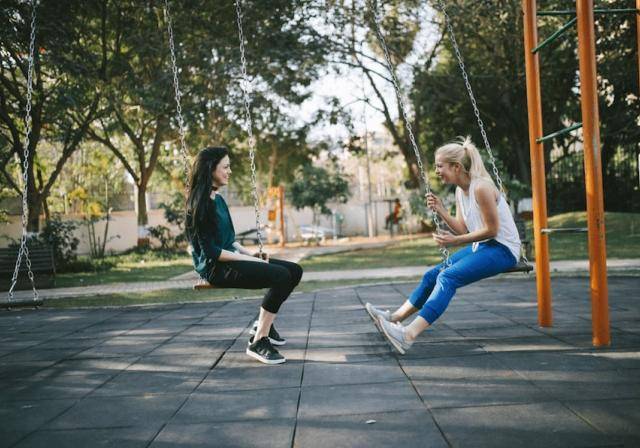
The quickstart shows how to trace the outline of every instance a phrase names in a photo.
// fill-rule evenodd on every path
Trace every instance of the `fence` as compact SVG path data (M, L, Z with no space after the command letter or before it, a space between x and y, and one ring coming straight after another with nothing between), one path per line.
M640 149L636 147L629 149L618 148L610 158L603 172L604 206L606 211L625 212L640 212L640 167L639 163ZM551 157L551 167L547 172L547 179L548 209L550 215L564 212L586 210L586 198L584 174L584 159L582 151L568 154L557 158Z

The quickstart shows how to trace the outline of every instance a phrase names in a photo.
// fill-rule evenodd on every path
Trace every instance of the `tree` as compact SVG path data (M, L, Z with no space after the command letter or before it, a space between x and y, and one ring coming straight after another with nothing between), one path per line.
M104 38L104 16L106 0L74 1L64 2L40 2L37 6L37 23L34 64L32 111L32 131L30 135L27 161L28 229L35 233L39 228L39 216L43 210L48 217L47 199L64 166L81 143L89 126L99 114L100 90L95 88L104 78L109 56ZM3 186L21 195L20 177L24 161L26 85L31 11L25 1L3 0L0 4L0 21L8 26L0 27L0 140L1 145L0 166ZM44 141L49 149L48 158L43 149ZM19 164L11 165L11 158L18 160Z
M139 242L145 243L145 228L148 224L145 196L155 170L162 158L174 160L168 140L176 141L175 106L165 24L160 3L150 2L142 7L132 0L120 3L120 8L111 14L109 23L112 30L114 50L119 55L117 71L106 87L104 96L109 114L95 123L90 132L91 137L111 150L122 163L137 187ZM246 135L237 125L243 121L244 103L237 80L240 74L235 8L221 7L217 3L200 0L187 2L187 7L172 9L184 114L188 127L189 147L225 143L244 151ZM309 16L317 12L319 2L290 2L282 0L277 2L255 1L245 3L243 20L246 43L248 69L254 88L250 99L258 141L274 117L289 103L299 103L307 97L304 89L317 74L317 66L322 60L322 47L315 41L309 39L311 26ZM233 160L243 156L234 150ZM244 164L235 164L245 170Z
M446 3L487 132L503 178L530 185L529 145L524 65L521 0L490 2L461 0ZM637 159L640 128L635 121L640 114L636 82L637 62L635 58L634 15L596 15L597 53L603 171L607 208L613 210L617 207L629 207L628 195L640 193L632 188L631 160ZM451 43L447 40L441 47L432 69L425 67L416 69L411 99L421 120L421 140L426 148L433 148L457 135L471 134L478 145L482 147L482 141ZM542 94L543 130L548 134L580 121L580 106L576 31L574 26L550 46L541 50L540 67ZM566 135L544 145L550 210L556 212L585 208L582 153L578 134ZM538 17L540 41L559 29L569 17ZM629 2L611 0L598 3L602 8L624 8ZM545 2L545 9L566 9L566 3L558 0ZM617 198L626 198L616 206ZM628 161L623 164L619 163L620 158Z
M321 167L317 167L312 165L305 165L297 170L294 180L291 185L291 203L298 209L309 207L313 210L313 224L317 225L317 219L319 214L331 214L331 210L327 206L327 202L332 201L345 203L350 195L348 181L343 173L335 169L331 172Z
M380 18L380 29L388 48L395 73L415 70L416 66L431 67L442 40L443 28L433 22L425 1L417 0L394 0L386 2L366 1L359 2L355 0L346 5L342 2L336 3L336 9L326 17L332 29L336 30L328 36L337 66L360 70L375 96L374 100L362 98L371 108L375 109L382 115L385 128L389 131L394 143L406 161L409 175L408 185L414 187L419 185L420 175L416 156L406 128L407 122L400 106L399 98L395 96L390 99L385 94L385 90L393 89L393 82L384 58L384 53L379 43L376 33L376 25L373 19L375 12ZM409 123L415 135L420 135L422 122L419 109L415 108L411 101L405 101ZM426 29L434 33L431 41L424 49L419 37ZM401 90L406 99L411 84L403 76L398 76ZM423 160L425 154L420 154Z
M530 184L529 151L521 4L519 0L496 2L475 2L468 0L447 3L450 18L490 142L505 178L512 176L525 183ZM421 136L424 146L432 149L458 135L471 135L482 152L482 139L460 71L451 41L447 38L442 44L432 67L418 67L414 74L414 83L411 96L421 122L420 128L424 130ZM552 58L542 58L541 71L543 90L544 129L550 132L563 128L569 117L579 117L579 105L575 100L572 90L575 80L575 66L570 60L574 54L574 48L564 40L555 44ZM562 19L550 18L550 20L539 19L540 36L547 36L557 29ZM550 2L545 7L552 9L560 2Z

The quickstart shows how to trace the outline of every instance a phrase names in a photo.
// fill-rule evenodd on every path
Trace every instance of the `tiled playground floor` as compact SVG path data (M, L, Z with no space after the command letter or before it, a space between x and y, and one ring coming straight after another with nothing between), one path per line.
M429 329L405 357L393 353L364 310L364 302L393 308L405 300L414 285L410 283L355 287L294 295L283 307L276 326L289 343L281 350L289 362L279 366L264 366L244 355L249 330L260 304L254 300L113 309L0 311L0 447L329 447L587 447L640 446L640 278L612 277L609 284L612 347L601 349L592 348L588 278L553 278L554 327L538 328L534 278L497 278L461 289L442 319Z

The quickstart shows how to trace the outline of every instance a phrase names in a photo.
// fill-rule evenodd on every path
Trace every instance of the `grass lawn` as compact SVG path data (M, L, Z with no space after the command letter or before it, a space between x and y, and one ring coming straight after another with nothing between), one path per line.
M154 281L167 280L193 269L191 257L187 254L174 255L170 258L163 258L152 251L142 254L133 253L125 255L106 257L105 262L113 262L117 265L108 270L93 272L64 273L56 275L56 288L127 282Z
M418 236L408 240L401 240L384 248L360 250L312 257L302 260L301 265L308 271L375 268L432 265L440 262L440 256L436 246L430 236ZM165 259L155 251L141 254L134 253L110 257L105 260L115 262L115 267L104 271L60 274L56 276L56 287L82 286L122 282L152 281L165 280L184 273L192 269L191 258L186 254L177 254ZM608 258L635 258L640 254L640 214L620 213L606 213L607 237ZM587 236L582 234L552 234L550 238L551 260L588 259ZM586 227L586 215L583 211L554 216L549 219L549 227ZM196 294L193 300L199 300L200 295ZM532 232L529 226L529 235L532 240Z
M199 291L180 289L162 290L139 293L113 294L85 297L59 299L45 300L43 307L50 308L104 307L109 306L121 306L176 303L189 302L205 302L256 297L262 297L263 290L221 289L200 290ZM295 292L312 292L320 289L363 284L388 283L399 280L396 278L330 281L309 281L303 282L296 288ZM419 277L414 278L402 278L402 282L418 281Z
M331 254L315 256L303 259L300 263L306 271L318 271L348 269L358 269L411 266L432 265L441 262L440 254L434 241L430 236L417 236L412 239L399 241L383 248L367 249Z
M317 271L343 269L376 268L423 265L432 265L440 262L440 256L435 244L430 236L421 236L411 240L404 240L384 248L353 251L312 257L302 260L301 265L308 271ZM640 214L622 213L606 213L606 224L607 254L609 258L634 258L640 255ZM550 236L551 260L588 259L587 234L554 234ZM586 227L586 212L573 212L554 216L549 219L549 227ZM530 225L528 233L531 240L533 239Z
M635 258L640 257L640 213L621 213L609 212L605 214L607 258ZM575 233L571 234L557 233L549 235L549 243L551 260L571 260L588 258L588 244L587 233ZM549 227L587 227L586 212L571 212L551 217L548 221ZM529 227L530 240L533 240L531 223Z

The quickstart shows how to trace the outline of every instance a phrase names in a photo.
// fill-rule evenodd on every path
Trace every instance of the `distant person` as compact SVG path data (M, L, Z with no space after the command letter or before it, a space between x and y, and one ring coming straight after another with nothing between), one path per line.
M227 204L218 191L220 187L228 184L231 172L229 154L227 147L208 147L199 152L192 168L186 211L186 229L192 245L192 256L195 268L201 277L213 285L224 288L258 289L269 288L263 299L258 320L255 324L246 350L246 354L266 364L280 364L287 360L275 349L274 345L284 345L286 341L278 333L272 324L280 307L300 281L303 273L302 268L296 263L268 258L267 254L254 253L236 241L234 228Z
M445 145L437 149L435 159L436 173L444 183L456 185L456 217L451 216L436 195L428 194L427 205L444 220L454 233L444 231L432 234L434 239L440 246L467 245L449 258L450 266L439 265L426 272L419 286L413 291L408 300L393 313L366 304L367 311L378 324L393 347L403 354L410 348L418 336L438 319L445 311L458 288L503 272L515 266L519 257L521 244L516 226L506 200L496 187L485 167L477 149L468 137ZM399 323L417 312L418 316L406 327Z
M394 200L394 204L392 213L387 215L385 221L385 229L389 230L393 224L398 224L402 213L402 205L398 197Z

